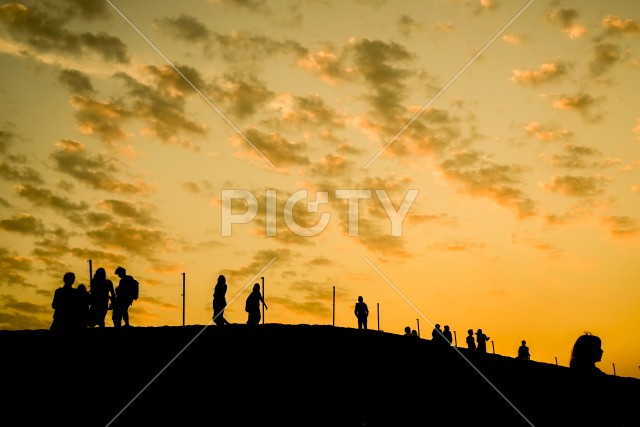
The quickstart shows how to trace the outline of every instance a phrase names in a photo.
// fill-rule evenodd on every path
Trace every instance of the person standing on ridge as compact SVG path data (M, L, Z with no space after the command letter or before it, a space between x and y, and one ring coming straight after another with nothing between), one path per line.
M226 279L224 275L219 275L217 282L214 289L212 304L214 313L213 320L217 325L221 326L231 324L228 320L224 318L224 313L226 306L226 296L227 288Z
M115 273L120 278L119 283L115 290L116 297L112 310L112 317L115 328L121 327L123 321L125 327L130 327L128 309L132 304L134 299L137 299L137 281L130 275L126 275L126 269L120 266L116 268Z
M490 339L490 337L489 337L483 333L482 329L478 329L476 333L477 346L477 350L479 353L486 354L487 352L486 344Z
M358 325L358 329L362 329L367 330L367 320L369 312L367 304L364 301L362 296L358 296L358 302L355 304L354 313L357 318Z
M106 270L99 266L90 282L90 293L91 301L89 327L93 327L97 326L103 328L105 327L105 319L111 302L111 305L115 299L115 291L112 281L106 278Z
M453 337L449 325L445 325L442 333L445 339L447 345L451 345L453 341Z
M258 325L261 319L260 302L264 305L265 309L268 309L263 297L260 292L260 285L257 283L255 283L252 291L246 299L245 310L248 314L247 325Z
M76 289L72 287L75 280L75 274L72 272L66 272L63 277L63 286L55 290L52 305L54 310L53 319L50 329L55 332L66 332L77 329L76 312Z
M474 334L472 329L469 329L468 332L468 336L466 337L466 341L467 347L470 351L474 351L475 353L476 348L476 344L475 339L473 335Z

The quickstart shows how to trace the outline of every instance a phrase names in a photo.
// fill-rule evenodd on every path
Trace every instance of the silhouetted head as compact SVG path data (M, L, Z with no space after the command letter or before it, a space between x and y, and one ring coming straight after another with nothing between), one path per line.
M259 291L260 289L260 285L259 283L255 283L253 287L254 292L255 291Z
M473 335L473 330L471 329L469 329L468 332L469 335Z
M444 328L444 330L448 331L450 329L449 325L445 325Z
M521 343L523 344L521 345L526 345L526 341L524 340L523 339Z
M476 333L477 334L482 334L482 329L478 329Z
M359 302L363 302L363 297L361 296L359 296L358 299Z
M87 289L85 285L83 284L79 284L77 288L81 293L87 293Z
M226 279L224 275L219 275L218 280L217 278L218 283L226 283Z
M406 334L410 334L411 332L411 330L409 326L406 326L404 330Z
M118 266L115 271L115 272L113 273L122 278L123 277L126 275L126 269L120 266Z
M63 277L63 281L65 285L72 285L75 281L75 274L72 272L66 272Z
M107 279L106 278L106 272L104 268L100 267L99 267L94 274L94 279L99 280Z
M603 353L601 346L601 339L598 337L587 332L579 337L578 337L572 349L570 364L570 367L595 367L595 363L601 361Z
M435 328L438 329L442 328L441 327L440 324L435 324Z

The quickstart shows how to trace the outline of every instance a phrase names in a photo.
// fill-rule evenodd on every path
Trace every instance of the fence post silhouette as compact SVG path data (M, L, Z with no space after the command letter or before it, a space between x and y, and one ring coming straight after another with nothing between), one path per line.
M417 332L419 338L420 336L420 324L419 319L420 318L416 319L417 323Z
M494 355L495 353L494 341L492 340L491 342L492 346L492 351Z
M616 374L615 363L612 363L613 369L613 375L616 376Z
M555 361L557 367L558 365L558 361L557 356L555 356Z
M379 303L377 303L377 330L380 331L380 316Z
M458 347L457 342L457 336L456 331L452 332L454 333L454 337L455 347Z
M186 292L185 279L185 274L183 271L182 276L182 326L185 326L185 296Z
M335 326L335 284L333 287L332 307L332 326L336 327Z

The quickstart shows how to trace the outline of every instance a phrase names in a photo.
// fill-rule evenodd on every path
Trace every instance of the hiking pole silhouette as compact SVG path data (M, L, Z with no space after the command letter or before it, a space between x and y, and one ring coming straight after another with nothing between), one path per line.
M92 278L92 261L91 259L87 260L87 261L89 265L89 284L91 284Z

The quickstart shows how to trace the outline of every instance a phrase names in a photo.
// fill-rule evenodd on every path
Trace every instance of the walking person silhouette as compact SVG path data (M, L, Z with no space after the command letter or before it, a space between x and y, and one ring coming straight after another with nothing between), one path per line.
M362 329L367 330L367 321L369 312L367 304L364 301L362 296L358 296L358 302L355 304L354 313L356 315L358 324L358 329Z
M213 298L212 303L214 315L213 320L218 326L227 325L231 323L224 317L224 313L226 306L226 298L227 286L226 279L224 275L219 275L217 282L214 288Z
M261 317L260 302L264 305L265 309L268 309L263 297L260 292L260 284L255 283L252 291L246 299L245 310L248 314L247 325L257 325L260 323Z

